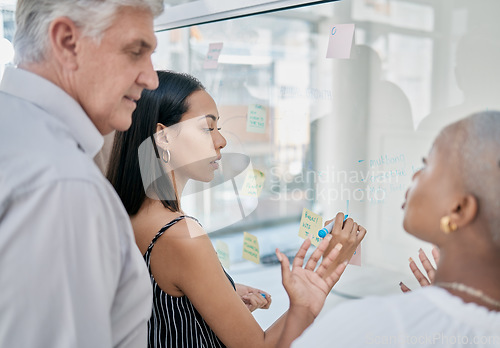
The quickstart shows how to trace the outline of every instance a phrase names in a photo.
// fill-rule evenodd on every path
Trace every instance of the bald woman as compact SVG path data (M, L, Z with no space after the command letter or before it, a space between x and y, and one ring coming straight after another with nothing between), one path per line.
M440 258L433 285L403 294L384 297L375 297L343 303L326 314L293 343L292 347L369 347L373 346L396 347L500 347L500 112L482 112L468 117L445 128L436 139L422 169L415 173L404 204L404 230L420 239L432 243L440 249ZM280 347L287 347L311 322L314 318L304 315L302 320L288 321L280 341Z

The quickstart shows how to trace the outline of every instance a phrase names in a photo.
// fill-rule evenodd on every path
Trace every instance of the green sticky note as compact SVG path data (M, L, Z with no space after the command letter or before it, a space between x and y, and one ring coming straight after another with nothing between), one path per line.
M248 106L247 119L247 132L259 133L266 134L266 120L267 116L266 109L264 106L257 104L252 104Z
M216 251L219 259L222 265L225 269L230 269L230 264L229 249L228 245L224 242L217 240L216 243Z

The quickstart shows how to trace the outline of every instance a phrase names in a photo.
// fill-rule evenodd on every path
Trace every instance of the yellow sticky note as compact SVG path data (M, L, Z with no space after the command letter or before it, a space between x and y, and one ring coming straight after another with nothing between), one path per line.
M260 263L260 257L259 246L257 237L253 235L246 232L244 232L243 253L243 258L250 261L254 262L258 264Z
M265 179L265 174L258 170L252 170L247 173L243 186L241 193L242 195L258 197L261 194Z
M222 265L225 269L230 269L230 264L229 249L228 245L224 242L217 240L216 243L216 251L219 259Z
M304 208L302 214L298 236L305 239L311 237L311 243L316 246L318 246L322 239L318 236L318 232L323 226L322 217L314 213L306 208Z

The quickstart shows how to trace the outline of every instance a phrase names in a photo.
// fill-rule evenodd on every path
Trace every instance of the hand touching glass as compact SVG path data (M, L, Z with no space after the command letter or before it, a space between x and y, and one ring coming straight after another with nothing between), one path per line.
M431 285L434 281L436 270L431 263L424 251L421 248L419 251L419 257L425 270L427 274L427 277L422 273L414 261L410 257L409 261L410 261L409 265L415 277L419 283L422 287ZM432 250L432 254L436 265L438 264L440 255L438 250L435 246ZM412 290L402 282L399 283L400 287L403 292L408 292Z
M292 341L298 337L314 320L320 312L327 296L330 291L340 278L346 267L347 261L341 262L339 266L332 272L328 273L328 267L339 257L339 253L342 248L342 244L338 244L325 256L316 270L317 263L325 251L332 237L331 235L327 235L312 254L304 267L304 258L311 243L309 239L306 239L297 253L293 261L291 270L290 270L288 258L276 248L276 254L281 264L282 277L282 281L290 300L290 308L288 312L284 328L277 347L289 347Z

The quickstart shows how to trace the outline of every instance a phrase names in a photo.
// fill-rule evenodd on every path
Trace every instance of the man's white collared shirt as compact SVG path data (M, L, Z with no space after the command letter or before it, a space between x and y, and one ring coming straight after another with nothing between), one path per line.
M0 347L45 347L49 348L88 347L147 347L147 322L151 316L152 293L149 275L143 259L136 245L128 215L111 185L102 175L92 160L102 145L103 138L79 104L60 88L39 76L21 69L7 68L0 86Z

